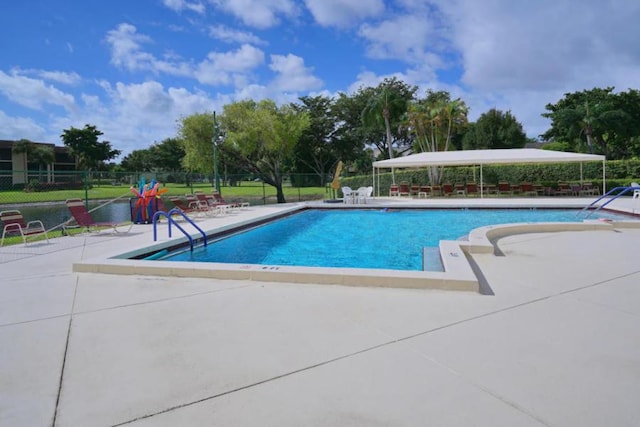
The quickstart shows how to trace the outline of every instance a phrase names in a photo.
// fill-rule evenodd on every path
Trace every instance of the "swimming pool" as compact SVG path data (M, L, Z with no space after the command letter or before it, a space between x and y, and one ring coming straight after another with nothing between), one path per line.
M175 251L161 257L153 255L154 260L286 266L354 268L420 271L421 270L444 271L439 259L438 245L440 241L464 238L473 229L488 225L514 223L549 222L572 222L581 221L576 210L552 209L350 209L309 209L253 229L211 241L207 247ZM589 218L626 219L621 215L600 211ZM433 256L424 259L425 249Z

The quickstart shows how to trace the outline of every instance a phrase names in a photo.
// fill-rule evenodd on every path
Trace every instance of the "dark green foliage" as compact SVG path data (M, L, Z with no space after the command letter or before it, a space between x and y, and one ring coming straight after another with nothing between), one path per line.
M98 169L105 165L107 161L113 159L119 155L121 151L112 148L110 142L106 141L99 142L98 139L103 133L94 126L86 124L83 129L79 129L72 127L63 131L61 137L64 143L78 159L79 167L89 170Z
M492 109L487 112L482 114L475 123L472 123L463 138L463 145L464 149L500 149L523 148L527 141L527 137L523 130L522 126L508 110L506 113L496 109Z

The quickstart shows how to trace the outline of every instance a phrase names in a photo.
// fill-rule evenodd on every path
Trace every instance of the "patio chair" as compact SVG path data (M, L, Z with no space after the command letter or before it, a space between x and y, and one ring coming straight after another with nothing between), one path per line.
M522 195L527 196L536 196L538 195L537 191L534 190L533 185L533 184L528 182L524 182L520 184L520 186Z
M346 186L341 188L343 195L343 203L346 204L353 204L355 201L355 193L350 187Z
M437 185L431 185L431 193L433 197L441 196L442 194L442 189L440 185L436 184Z
M499 181L498 186L498 194L503 195L503 194L507 195L512 195L513 193L511 185L506 181Z
M454 188L452 184L450 183L444 183L442 186L442 195L447 196L451 196L453 193L454 195Z
M412 184L410 188L410 195L413 196L418 196L418 194L420 191L420 186L417 184Z
M420 188L420 190L418 194L418 198L423 198L421 197L428 198L431 194L431 187L427 185L421 185Z
M464 184L460 182L456 182L454 186L455 195L458 196L466 196L465 186Z
M390 187L389 192L389 196L399 196L399 188L397 184L391 184Z
M95 231L98 232L105 228L113 228L114 232L129 232L134 224L131 222L96 222L86 208L85 203L82 199L75 198L73 199L67 199L66 204L70 211L73 218L79 227L83 228L87 232ZM120 231L117 227L125 227L128 225L127 231ZM71 228L75 226L66 225L62 228Z
M215 201L218 206L225 205L226 205L230 208L235 209L245 209L249 207L251 203L247 202L228 202L223 198L221 194L216 191L215 190L212 194L213 198L214 196Z
M567 182L558 182L558 186L556 190L556 194L563 196L567 196L571 195L571 188Z
M476 183L474 182L468 182L466 185L466 194L469 195L478 195L478 187Z
M22 214L19 210L8 210L0 212L0 218L3 227L2 238L0 242L0 247L3 245L5 236L20 235L25 246L27 245L27 238L40 235L44 235L48 244L49 241L47 233L41 220L34 220L26 222Z
M171 196L167 198L173 205L187 215L191 214L196 215L205 214L206 212L201 206L201 205L197 200L193 200L189 201L185 198L177 196Z
M368 200L372 197L373 193L373 186L370 186L366 187L361 187L359 188L357 193L358 203L366 204Z
M408 182L404 181L400 183L399 192L399 196L410 196L410 187Z

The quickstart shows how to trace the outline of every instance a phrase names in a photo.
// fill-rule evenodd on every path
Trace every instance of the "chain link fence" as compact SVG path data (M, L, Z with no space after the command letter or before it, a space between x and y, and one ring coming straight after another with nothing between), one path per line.
M167 209L174 207L168 198L172 196L184 196L199 192L211 194L216 190L215 181L212 176L179 172L129 172L45 171L31 170L25 171L0 171L0 210L19 209L27 219L42 219L47 228L57 226L69 220L69 212L64 201L73 198L79 198L85 201L96 221L124 221L134 218L131 209L143 187L158 183L157 192ZM247 202L251 205L277 204L277 193L276 188L263 182L260 178L247 174L241 175L225 175L219 177L220 193L227 203ZM286 202L321 200L336 197L330 186L330 176L322 177L310 174L290 174L283 177L283 191Z

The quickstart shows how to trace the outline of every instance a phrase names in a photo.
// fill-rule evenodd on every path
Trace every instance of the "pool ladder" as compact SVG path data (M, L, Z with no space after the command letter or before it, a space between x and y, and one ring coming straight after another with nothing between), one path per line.
M178 208L174 208L166 212L162 211L158 211L154 214L153 219L153 225L154 241L157 241L157 223L158 219L162 216L167 218L168 222L168 237L170 238L172 235L171 226L174 225L189 239L191 252L193 252L194 245L194 241L193 237L184 230L182 226L175 221L172 217L173 214L177 214L181 216L196 229L202 234L203 238L203 244L206 248L207 244L207 238L206 233L193 222L183 211Z
M586 206L580 211L576 214L579 215L595 205L598 202L606 197L614 195L610 199L603 204L599 206L595 209L588 212L585 218L587 218L604 207L618 198L632 191L640 190L637 186L620 186L614 188L610 190L590 204ZM613 195L613 194L621 190L623 190L617 194Z

